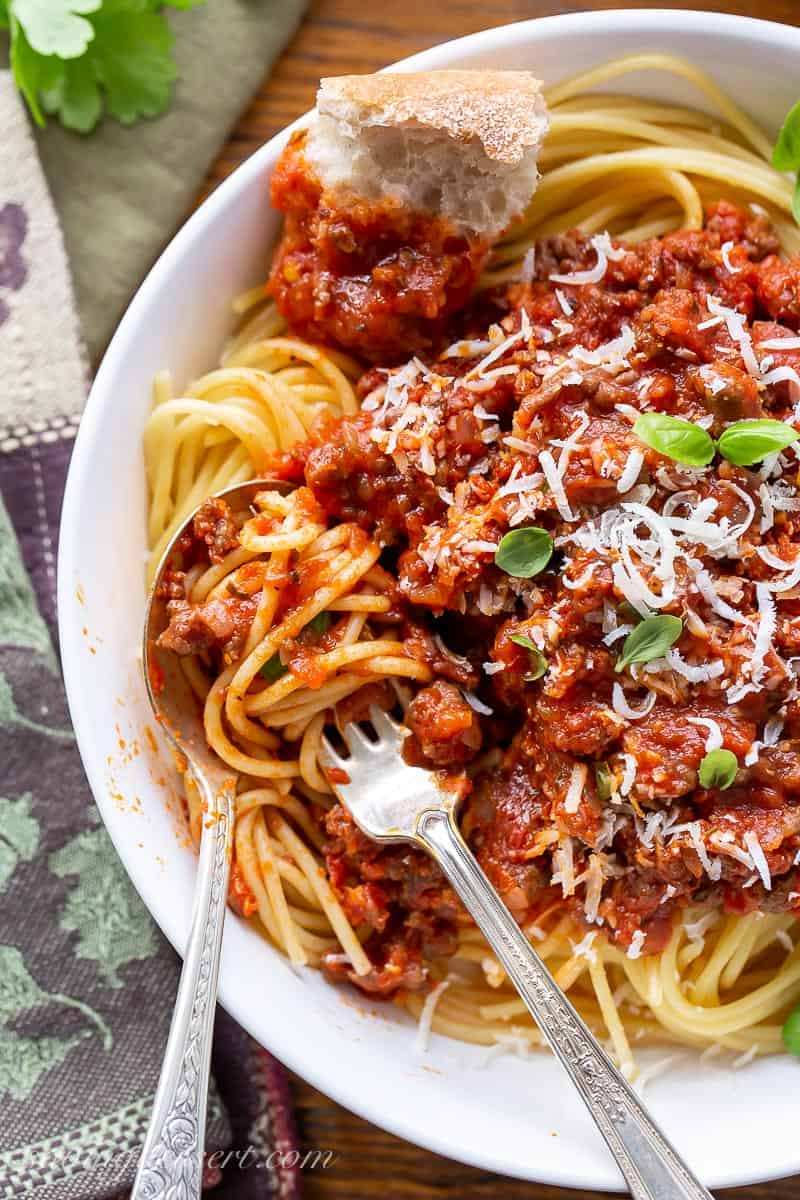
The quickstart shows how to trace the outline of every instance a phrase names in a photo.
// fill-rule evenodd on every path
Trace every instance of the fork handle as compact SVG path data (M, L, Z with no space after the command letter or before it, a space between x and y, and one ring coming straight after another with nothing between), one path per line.
M189 1200L201 1200L207 1103L220 956L230 870L234 818L235 780L227 781L217 792L201 776L194 776L204 802L193 916L166 1050L151 1117L130 1200L167 1200L174 1196Z
M636 1096L556 983L485 875L460 834L452 815L442 810L428 810L419 815L416 836L435 859L483 933L558 1059L568 1072L605 1139L635 1200L713 1200L708 1191L701 1185L646 1112Z

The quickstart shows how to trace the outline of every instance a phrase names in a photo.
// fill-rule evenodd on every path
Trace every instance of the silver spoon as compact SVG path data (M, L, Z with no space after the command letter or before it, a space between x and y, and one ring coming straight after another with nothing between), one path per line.
M186 1200L201 1200L207 1102L220 953L228 890L233 835L236 777L207 745L198 703L180 667L177 656L158 647L157 638L168 624L165 600L158 595L166 568L173 563L177 542L193 522L194 512L172 539L163 556L149 596L144 624L143 667L147 694L158 723L180 759L187 765L200 793L204 812L192 920L165 1055L150 1122L130 1200L159 1200L180 1184ZM292 489L282 480L264 479L231 487L219 493L237 510L247 509L257 491L269 488L285 492Z
M374 704L370 709L371 738L356 724L349 724L342 730L349 756L340 756L327 738L322 738L327 765L337 768L329 780L336 795L366 835L383 843L410 842L426 850L435 860L484 935L558 1059L564 1067L601 1132L635 1200L713 1200L673 1148L557 984L484 873L460 833L456 823L453 796L441 788L432 772L406 764L402 756L402 737L407 731Z

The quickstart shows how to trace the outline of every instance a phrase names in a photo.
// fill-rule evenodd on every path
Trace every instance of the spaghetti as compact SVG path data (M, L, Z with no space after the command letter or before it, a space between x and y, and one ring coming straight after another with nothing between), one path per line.
M767 574L788 570L795 492L784 467L751 482L722 470L706 497L689 495L706 484L636 444L629 427L651 394L672 408L693 388L709 401L704 426L732 419L722 408L770 397L771 415L785 416L799 359L773 284L767 216L786 252L800 251L800 232L791 224L791 186L768 165L769 147L761 132L694 67L664 55L642 55L610 64L549 91L553 123L541 157L544 177L525 219L494 253L481 285L488 305L503 299L489 336L470 325L439 361L368 376L362 417L354 385L362 368L340 353L289 336L260 288L239 301L246 321L218 368L176 396L166 375L159 377L145 438L153 570L172 534L207 496L231 484L280 470L300 486L289 494L265 488L248 514L204 504L174 580L173 617L165 644L178 653L203 709L208 744L240 774L232 899L289 958L400 999L425 1027L486 1046L539 1044L539 1034L475 927L460 913L432 867L412 852L378 852L338 815L318 753L324 723L356 719L370 701L405 707L421 760L472 780L463 828L557 980L631 1074L633 1042L650 1037L747 1055L778 1050L783 1020L800 997L793 863L794 808L784 803L780 828L741 806L681 811L683 792L651 772L654 745L676 773L714 737L750 762L749 791L766 797L786 763L770 768L794 696L765 583L743 593L740 575L721 576L716 565L734 536L734 561L765 547ZM657 608L693 578L680 646L658 671L615 674L609 652L631 621L612 614L597 585L612 558L628 608ZM523 529L543 517L566 558L556 591L498 573L492 562L502 529ZM632 298L651 239L680 230L668 247L693 287L715 254L708 306L688 327L678 299ZM699 87L722 117L592 89L630 70L670 70ZM521 705L529 656L545 658L549 692L530 712L551 734L540 759L518 729L509 742L486 698ZM548 816L522 829L502 815L503 796L515 796L522 758L540 772ZM584 633L571 642L583 665L562 658L550 624L566 603L594 619L593 654L612 666L608 678L587 660ZM462 612L481 634L485 673L426 624L425 609ZM603 707L564 713L555 677L576 672L610 697ZM737 315L738 290L748 284L772 321L758 333ZM664 703L693 713L674 745L653 721ZM627 888L624 862L661 889L649 908ZM632 352L643 353L642 313L648 303L651 367L634 370ZM704 333L722 347L708 373L697 353ZM462 468L446 474L455 452L440 436L457 425ZM747 219L729 205L706 208L719 195L758 210ZM198 795L186 779L192 826L199 829ZM398 565L381 554L402 527ZM757 354L758 385L747 383L748 349ZM772 706L765 714L755 701L762 677ZM595 531L585 505L611 513ZM750 692L739 726L725 716ZM335 451L322 429L339 417ZM546 404L557 393L562 410L551 418ZM586 277L592 286L592 313L583 303ZM606 748L590 740L606 727Z

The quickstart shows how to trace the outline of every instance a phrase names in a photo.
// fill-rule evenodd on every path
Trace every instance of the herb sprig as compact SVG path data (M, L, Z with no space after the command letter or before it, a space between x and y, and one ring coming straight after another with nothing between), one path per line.
M779 170L797 172L797 179L793 195L792 210L796 222L800 225L800 100L788 113L779 134L772 156L772 165Z
M798 440L798 431L787 423L769 419L748 419L733 423L725 429L716 443L705 429L689 421L662 413L645 413L636 420L633 431L640 440L663 455L685 465L697 467L709 464L717 451L729 461L738 466L751 466L773 453L779 452Z
M549 533L542 528L533 526L513 530L505 534L498 545L495 555L495 564L506 573L517 578L531 578L543 570L549 562L553 553L553 540Z
M729 788L733 783L736 777L738 769L738 762L735 755L727 749L721 748L706 753L699 766L699 781L702 787L707 789L716 788L723 790Z
M649 662L662 657L681 636L683 626L680 617L668 614L661 614L645 617L625 639L620 656L615 666L616 672L621 672L626 666L641 662Z
M177 70L171 54L172 36L163 8L191 9L204 0L47 0L0 0L0 29L8 29L10 36L10 60L15 83L25 98L35 122L43 127L46 113L56 117L68 129L85 134L93 130L105 111L126 126L144 117L155 117L168 107Z

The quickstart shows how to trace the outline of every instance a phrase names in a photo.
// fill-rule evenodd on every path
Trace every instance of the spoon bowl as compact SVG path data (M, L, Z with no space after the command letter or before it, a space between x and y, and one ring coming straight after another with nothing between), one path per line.
M156 1200L170 1195L181 1185L188 1200L201 1200L205 1125L220 955L232 854L237 776L208 747L199 704L181 667L179 657L158 644L169 621L165 584L166 572L181 565L180 541L192 528L197 509L190 515L168 544L152 584L145 615L142 660L147 695L159 727L169 741L181 772L189 772L201 802L200 842L192 921L167 1045L152 1115L130 1200ZM237 511L248 508L257 492L267 489L289 492L291 484L268 478L235 485L216 494Z

